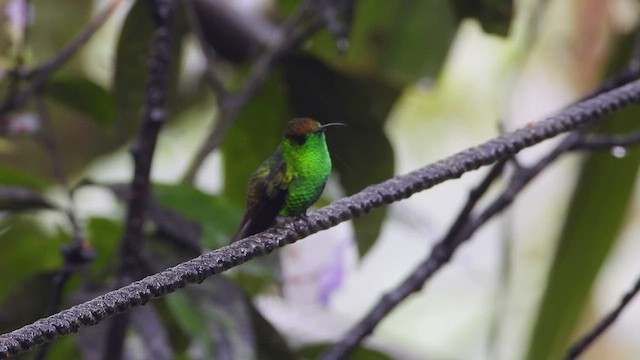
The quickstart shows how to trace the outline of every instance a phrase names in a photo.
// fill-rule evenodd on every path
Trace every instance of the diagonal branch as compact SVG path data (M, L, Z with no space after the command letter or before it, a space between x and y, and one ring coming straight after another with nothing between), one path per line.
M586 138L576 144L572 149L581 150L610 150L616 147L620 147L624 148L636 145L640 143L640 131L636 131L628 134L618 135L599 135Z
M571 134L546 156L533 166L529 168L520 167L512 177L508 187L478 216L472 217L473 209L495 179L501 174L505 161L498 162L483 180L478 187L471 192L467 202L444 238L436 244L431 252L404 281L394 289L382 297L379 301L347 334L343 339L332 347L319 358L323 360L337 360L347 358L366 337L371 334L381 320L410 295L421 290L426 282L449 261L459 246L469 239L476 231L494 217L499 214L513 202L518 194L542 171L580 140L582 135L576 132Z
M293 219L269 230L208 253L126 286L6 334L0 336L0 358L21 353L36 345L42 344L84 327L96 324L108 317L125 312L134 307L143 305L151 299L161 297L189 284L201 282L211 275L220 273L254 258L266 254L309 235L362 215L374 209L403 199L448 180L458 178L467 172L508 158L524 149L561 134L592 124L601 117L640 100L640 81L635 81L572 106L557 115L496 138L404 175L398 176L376 185L369 186L355 195L341 199L326 207L312 213L307 218Z
M606 316L589 332L580 339L574 343L567 353L565 360L571 360L575 359L579 356L601 335L615 322L618 317L631 301L640 291L640 278L638 278L635 283L632 289L629 290L622 298L618 306Z
M124 0L115 0L91 23L66 47L60 51L56 57L38 67L32 71L35 75L26 89L21 92L15 91L9 93L9 97L0 105L0 116L10 112L22 106L41 90L43 86L50 77L56 71L69 61L91 38L104 24L121 4ZM23 77L23 74L17 74L14 76Z

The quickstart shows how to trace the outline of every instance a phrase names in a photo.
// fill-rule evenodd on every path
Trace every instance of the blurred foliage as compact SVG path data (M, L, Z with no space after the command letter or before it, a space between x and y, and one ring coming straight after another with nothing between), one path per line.
M237 224L240 222L242 214L239 207L230 205L224 200L216 196L212 196L190 186L182 185L164 185L156 184L154 187L154 194L161 205L167 208L172 209L189 219L202 224L204 231L201 239L204 245L209 248L217 248L226 245L231 235L235 232Z
M443 63L457 26L454 21L449 1L443 0L405 0L381 2L374 0L362 0L358 2L351 36L349 51L343 57L336 52L334 38L326 32L321 34L312 43L311 48L313 53L328 61L334 66L346 68L350 72L358 74L375 74L397 84L409 84L423 77L436 77Z
M112 128L115 112L115 105L113 100L109 93L103 88L84 77L76 76L58 76L52 78L47 85L46 91L49 96L59 102L86 115L91 119L93 119L106 129Z
M556 251L530 342L528 352L528 360L561 358L576 337L575 330L589 302L591 292L606 259L618 239L629 210L637 178L638 167L640 163L640 149L636 148L624 149L625 154L622 158L618 158L608 151L591 152L582 164L566 220L558 238ZM640 115L640 109L634 107L610 115L607 121L600 124L594 132L601 135L624 134L637 129L637 120ZM629 35L620 39L609 65L609 73L616 74L630 59L631 44L635 41L635 35Z
M291 117L287 101L287 89L282 79L282 75L279 71L275 71L263 86L261 90L248 105L244 107L223 142L221 148L224 158L224 195L234 204L244 207L248 178L262 162L275 151L281 140L282 130Z
M640 157L640 148L628 149L625 158L617 158L607 152L596 152L591 154L582 166L578 182L564 227L559 237L555 257L529 348L528 360L561 358L573 340L573 332L588 301L591 290L602 266L611 249L616 242L632 198ZM610 121L603 123L599 130L604 133L622 133L637 128L637 119L640 114L639 109L615 113Z
M324 29L275 67L256 95L242 110L217 151L224 163L206 176L223 179L223 189L215 194L168 180L154 181L145 233L148 240L144 255L149 272L158 271L204 251L226 245L238 226L244 205L248 177L279 145L283 127L292 116L311 116L322 122L344 122L348 127L330 130L327 136L340 191L348 195L393 176L398 160L387 132L389 115L402 91L438 78L461 20L471 17L479 20L487 32L505 35L511 23L513 1L357 0L347 54L337 52L335 37ZM112 84L96 84L92 67L79 54L50 78L42 90L61 157L57 158L42 143L42 137L32 135L43 128L34 101L0 119L0 255L0 331L9 331L47 314L53 301L54 275L65 265L61 250L75 236L65 212L69 203L54 176L56 164L65 169L72 186L89 177L121 201L105 211L97 199L76 197L80 229L98 255L91 263L79 268L63 290L62 308L112 289L117 274L128 186L109 177L120 172L105 157L123 157L119 150L135 137L144 112L153 24L149 1L134 1L112 25L116 43L108 44ZM164 299L135 314L131 334L149 358L220 358L230 354L243 359L310 359L327 349L328 344L290 350L287 339L259 311L251 300L266 292L282 292L275 256L261 259L272 263L251 262L228 277L217 276ZM604 258L615 241L627 209L640 156L636 149L620 160L603 153L594 154L585 161L562 237L529 354L531 359L557 358L566 345ZM92 20L95 2L83 0L34 0L35 22L29 29L24 56L27 69L49 62ZM171 122L192 121L187 115L207 97L202 61L193 53L194 36L188 32L185 16L180 8L175 32L168 104ZM53 359L79 358L102 348L106 329L104 323L55 342L49 357ZM376 244L388 212L385 207L352 222L361 258ZM13 83L7 73L15 63L15 44L4 38L6 29L0 27L0 101L4 101ZM237 87L246 77L252 58L241 64L217 61L223 82ZM37 129L32 133L7 135L4 129L14 116L25 113L34 116ZM296 0L279 0L264 21L282 20L301 3ZM619 113L601 132L623 131L632 128L635 112ZM361 347L351 359L388 359L392 356ZM199 142L208 126L186 134L177 143ZM236 33L219 31L226 40L239 41ZM106 178L94 177L95 167L105 169ZM153 161L165 161L160 148ZM185 146L184 158L191 158L190 147ZM151 345L155 337L163 340L161 346ZM3 10L9 0L1 0ZM323 202L335 200L326 195Z
M349 359L354 360L390 360L394 358L381 352L370 349L364 348L358 348L353 354L349 356ZM301 357L302 360L307 360L316 359L322 354L330 348L330 344L320 344L304 347L298 350L297 354Z
M455 10L456 17L460 19L469 17L478 19L481 23L484 30L488 32L503 36L507 35L509 29L509 25L513 12L513 1L507 0L476 0L472 1L464 0L454 0L452 3Z
M371 184L381 182L393 176L394 163L392 147L384 131L385 122L391 107L400 93L397 88L372 78L358 77L350 77L337 72L311 57L295 57L287 62L287 81L289 85L292 105L298 115L311 116L322 123L341 122L348 126L330 131L327 137L333 157L333 165L340 178L340 182L348 195L354 194ZM361 257L365 255L378 237L386 212L386 208L375 210L366 216L353 221ZM376 144L376 146L362 146L362 144ZM307 86L310 81L314 86Z

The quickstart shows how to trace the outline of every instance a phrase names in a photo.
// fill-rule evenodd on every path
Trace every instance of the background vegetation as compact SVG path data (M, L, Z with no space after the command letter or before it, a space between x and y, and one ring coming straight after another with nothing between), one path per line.
M323 122L341 121L349 126L328 134L335 171L318 207L559 111L579 98L622 85L638 77L637 0L552 1L330 0L229 1L213 0L171 1L0 0L4 12L0 47L0 333L5 333L226 244L241 219L248 175L277 147L283 126L291 117L308 116ZM636 108L615 113L598 126L534 147L486 172L476 172L389 207L385 207L225 273L21 355L25 358L281 359L314 358L339 341L387 293L399 295L398 285L416 274L440 238L452 253L465 239L452 241L456 231L468 231L453 220L485 213L463 207L494 204L473 194L505 200L508 211L475 234L424 290L401 302L404 296L421 289L427 278L409 281L408 292L390 307L371 339L350 356L355 359L549 359L562 357L570 346L614 307L637 277L638 200L635 193L638 162ZM640 351L637 341L639 308L631 306L616 325L583 356L587 359L633 359Z

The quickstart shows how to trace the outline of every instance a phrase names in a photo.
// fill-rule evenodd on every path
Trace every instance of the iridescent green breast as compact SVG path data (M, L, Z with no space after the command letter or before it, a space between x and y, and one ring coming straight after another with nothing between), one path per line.
M280 215L285 216L295 216L304 213L306 209L315 203L322 193L326 182L331 172L331 162L328 150L326 145L324 133L317 133L308 136L304 144L300 145L284 142L284 154L287 166L287 172L291 177L292 180L290 184L284 208L281 210Z

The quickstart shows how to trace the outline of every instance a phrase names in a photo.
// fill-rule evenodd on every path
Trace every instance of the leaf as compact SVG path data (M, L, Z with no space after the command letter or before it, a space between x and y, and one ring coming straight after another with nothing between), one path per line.
M329 131L327 136L334 167L340 176L340 182L348 194L356 193L368 185L380 182L393 176L394 163L392 147L384 131L384 125L389 111L399 94L398 89L370 78L352 77L337 72L318 61L308 57L298 57L289 61L287 68L287 80L290 87L291 100L298 115L312 117L321 122L344 122L346 127ZM368 215L353 221L361 257L365 255L378 237L387 209L382 207Z
M284 127L291 118L286 98L287 92L282 80L281 74L276 71L271 76L254 99L248 105L243 108L236 121L229 131L222 144L222 149L224 160L224 196L233 203L244 207L248 180L250 176L266 158L274 152L280 143Z
M640 148L629 149L625 158L616 158L607 152L593 152L582 166L577 186L571 202L568 215L559 239L555 257L548 278L548 283L541 304L539 313L528 350L528 359L561 359L569 347L574 329L590 297L592 287L601 267L618 236L630 203L640 161ZM633 108L614 114L603 123L600 130L608 133L627 132L637 128L637 119L640 114L639 109Z
M0 185L7 186L18 186L28 188L35 190L44 190L50 183L46 181L42 178L26 173L15 170L11 168L0 165Z
M187 289L181 293L172 294L166 298L168 306L181 328L199 342L207 354L206 358L261 359L295 359L287 347L286 343L273 327L262 317L243 291L236 285L224 277L213 277L199 287Z
M69 240L69 235L61 232L50 234L46 232L29 216L12 214L5 217L0 221L0 228L3 232L0 236L0 254L3 254L0 268L0 301L20 283L26 279L37 274L57 270L62 263L62 257L59 248Z
M90 21L93 8L93 4L84 0L69 0L65 1L65 11L60 11L60 3L56 1L44 0L34 0L32 3L35 10L35 20L29 30L29 35L28 44L33 52L33 57L39 61L46 61L59 55L60 49L69 44L83 29ZM77 57L71 61L72 64L79 59Z
M49 96L59 102L88 116L102 126L106 128L110 127L113 123L115 115L115 104L109 92L97 84L84 77L77 76L56 76L49 80L46 87L46 91Z
M111 219L99 217L93 217L88 220L87 229L88 239L95 250L97 254L91 265L91 271L92 275L98 278L110 273L109 269L113 267L117 261L118 249L119 242L123 231L123 226L122 222Z
M118 43L116 53L114 79L112 92L116 105L115 128L131 134L137 127L143 115L143 110L145 105L149 67L149 59L154 29L151 7L154 3L147 1L136 1L125 19ZM175 22L175 30L173 34L172 53L170 68L168 99L172 99L171 95L176 92L180 55L179 57L186 21L182 12L178 12Z
M465 1L467 0L454 0L452 4L455 10L456 17L458 21L470 17L478 19L482 25L484 31L502 36L506 36L508 32L513 12L513 1L495 0Z
M355 14L349 50L345 56L341 56L336 52L334 39L326 33L322 33L313 40L311 50L334 65L352 73L382 76L398 84L408 84L426 76L433 77L437 75L443 63L457 27L449 1L440 0L403 0L391 1L361 0L356 3Z
M229 204L218 197L207 194L190 186L184 185L162 185L156 184L154 187L154 193L155 197L160 204L165 207L176 211L190 220L196 221L203 226L203 238L204 242L208 247L215 248L228 244L229 238L235 231L241 219L242 214L238 208Z
M150 17L152 3L147 1L136 1L130 10L124 22L117 47L113 88L112 92L117 106L116 120L118 124L133 123L137 124L142 117L148 73L148 60L154 26ZM135 128L131 124L129 129Z
M45 315L51 305L51 298L53 294L53 282L56 272L44 272L35 274L31 276L12 289L5 298L0 301L0 333L5 333L16 329L25 324L36 320Z
M27 210L50 209L54 208L54 206L37 192L26 188L18 187L12 187L0 186L0 210L9 210L14 211Z

